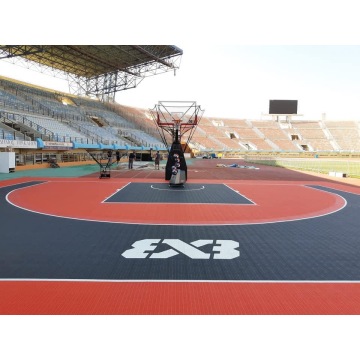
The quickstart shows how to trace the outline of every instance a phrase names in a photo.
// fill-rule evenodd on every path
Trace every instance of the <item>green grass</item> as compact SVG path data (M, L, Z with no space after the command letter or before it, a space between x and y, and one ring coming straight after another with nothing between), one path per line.
M315 172L328 174L330 172L338 172L345 173L347 177L360 178L360 161L353 160L335 159L321 159L317 158L311 159L295 159L267 158L248 157L246 160L249 162L259 164L282 167L292 169Z
M92 164L88 165L74 166L55 168L47 168L27 170L19 170L12 173L0 173L0 180L11 179L15 178L28 177L77 177L87 175L95 172L99 172L99 165L93 165Z

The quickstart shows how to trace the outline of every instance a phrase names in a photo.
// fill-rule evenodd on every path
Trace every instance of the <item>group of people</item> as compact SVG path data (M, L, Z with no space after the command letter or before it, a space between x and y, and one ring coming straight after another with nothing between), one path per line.
M117 164L119 164L121 156L120 157L120 153L118 149L115 154L116 154L116 160ZM109 162L111 161L112 157L112 150L108 150L107 155Z
M133 169L133 165L135 158L136 160L136 155L135 151L134 151L130 153L128 157L128 169ZM154 161L155 165L155 169L161 170L160 169L160 154L157 150ZM117 150L115 154L116 154L116 160L117 164L119 164L121 156L119 150ZM110 160L112 156L112 152L110 149L108 152L108 158L110 162Z
M155 170L156 169L160 170L160 155L159 151L157 151L155 157L154 162L155 166ZM136 157L135 152L135 151L129 154L129 164L128 168L131 169L133 168L133 163Z

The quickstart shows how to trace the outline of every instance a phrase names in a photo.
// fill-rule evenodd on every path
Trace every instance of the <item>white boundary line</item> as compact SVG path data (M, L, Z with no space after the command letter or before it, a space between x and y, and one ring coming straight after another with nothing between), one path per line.
M117 201L105 202L110 198L125 187L131 183L130 181L128 184L114 192L114 193L105 199L102 203L113 204L148 204L171 205L206 205L213 206L211 205L234 206L242 206L257 205L257 204L242 194L238 191L223 183L215 184L206 184L209 185L223 185L231 190L237 194L237 195L242 197L251 202L251 204L233 203L208 203L204 202L200 203L191 202L191 203L185 202L187 203L165 202L158 202L154 203L148 202L136 202L130 201L126 202L122 201ZM206 189L204 185L198 189L180 190L164 189L154 188L152 183L150 188L155 190L164 191L170 191L174 192L183 191L197 191ZM143 185L148 183L139 183ZM138 182L133 184L139 184Z
M0 190L1 189L8 187L24 184L26 184L30 182L39 182L41 183L48 182L48 180L29 180L21 182L20 182L13 184L6 185L2 186L0 186ZM35 184L33 185L37 185L39 184ZM28 187L30 186L32 185L28 185ZM2 181L1 179L0 182Z
M110 221L94 219L86 219L80 218L68 217L57 215L44 213L28 209L15 204L10 201L8 197L13 192L24 188L19 189L15 189L10 192L6 195L6 201L10 204L14 206L23 210L42 215L49 216L66 219L75 220L95 222L104 223L123 224L134 225L157 226L192 226L196 227L201 226L205 227L220 226L234 226L257 225L261 225L278 223L291 222L312 219L318 218L329 215L333 214L340 211L347 206L347 200L340 195L322 189L312 188L311 186L298 184L298 186L310 187L310 188L316 191L320 191L327 192L333 195L341 198L344 202L343 206L333 211L324 214L294 219L274 221L270 221L250 223L222 223L204 224L200 223L194 224L163 223L155 223L157 224L149 223L134 222L116 221ZM41 185L42 183L38 184L30 185L31 186ZM336 191L342 191L337 189L332 189Z
M198 203L190 202L192 203L184 202L134 202L123 202L125 201L119 202L112 201L110 202L106 202L106 204L122 204L127 205L132 204L143 205L141 204L148 205L176 205L182 206L187 205L189 206L194 205L201 205L214 206L218 205L225 206L244 206L255 205L253 204L248 204L228 203L209 203L201 202L203 203Z
M257 205L256 203L247 197L243 195L240 191L234 189L228 185L224 183L223 185L225 186L236 193L238 195L244 198L253 204L238 204L241 205Z
M317 184L304 184L303 186L311 188L316 187L321 187L331 189L335 191L345 192L345 193L357 196L360 196L360 194L359 194L352 192L340 189L330 187L330 186L321 185ZM330 192L328 191L316 188L313 189L322 191L321 190L326 192Z
M23 281L32 282L99 282L110 283L108 282L121 283L135 283L144 282L155 283L159 282L166 283L263 283L292 284L319 284L325 283L334 284L360 284L360 280L189 280L183 279L185 280L151 279L84 279L55 279L23 278L25 279L17 278L12 279L10 278L6 278L4 279L0 279L0 282L19 282Z
M113 202L107 202L107 200L122 190L127 186L132 183L130 182L129 182L119 189L118 189L113 193L102 201L101 203L107 203L105 204L111 203L115 203Z
M206 189L205 188L205 186L200 187L202 188L196 189L188 189L172 190L171 188L167 189L162 189L153 187L153 185L150 185L151 189L162 191L170 191L174 192L185 191L183 192L189 191L187 192L193 191L197 191Z

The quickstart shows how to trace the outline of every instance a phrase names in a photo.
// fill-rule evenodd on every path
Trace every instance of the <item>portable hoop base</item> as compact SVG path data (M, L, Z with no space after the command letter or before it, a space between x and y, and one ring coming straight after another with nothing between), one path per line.
M110 178L111 176L110 170L110 166L108 164L104 165L105 164L100 164L100 173L99 178Z
M108 152L108 157L105 164L101 159L99 161L93 154L89 152L90 155L93 159L99 166L100 168L100 172L99 177L100 179L105 178L110 178L111 176L111 166L115 161L113 163L112 158L112 152L111 150L109 154Z
M187 178L187 166L182 147L180 143L174 142L171 147L168 158L166 166L165 175L165 180L170 180L170 185L182 185L186 182Z

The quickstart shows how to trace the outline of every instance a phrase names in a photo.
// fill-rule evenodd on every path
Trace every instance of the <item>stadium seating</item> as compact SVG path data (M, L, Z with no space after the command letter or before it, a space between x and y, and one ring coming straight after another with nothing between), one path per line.
M3 123L5 118L28 125L40 134L51 135L52 140L68 142L115 144L122 146L140 146L154 148L165 148L149 110L131 107L113 103L104 103L95 99L74 96L30 85L0 77L0 118ZM259 151L319 151L336 152L343 151L360 152L360 127L358 122L347 120L340 121L308 120L295 120L285 123L273 120L255 119L228 119L203 117L193 135L191 146L203 151L246 151L250 150ZM0 129L0 138L13 139L25 138L25 134L18 134L8 129L4 124ZM189 134L185 134L182 141L186 143Z

